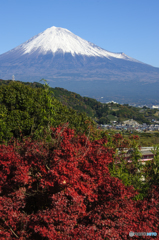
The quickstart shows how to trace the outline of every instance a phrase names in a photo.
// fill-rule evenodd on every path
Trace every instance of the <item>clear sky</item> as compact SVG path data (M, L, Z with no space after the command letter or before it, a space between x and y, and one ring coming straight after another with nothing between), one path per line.
M1 54L10 50L26 41L35 35L53 26L65 28L84 39L93 43L111 52L124 52L125 54L138 60L156 67L159 67L159 0L4 0L0 0L0 54Z

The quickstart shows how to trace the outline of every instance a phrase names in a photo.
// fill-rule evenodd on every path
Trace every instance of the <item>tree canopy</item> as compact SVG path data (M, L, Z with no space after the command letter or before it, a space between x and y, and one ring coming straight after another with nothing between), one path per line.
M44 88L33 88L29 86L25 85L20 82L15 82L11 81L8 85L1 85L0 88L0 141L2 142L3 140L8 141L12 136L17 138L21 135L26 136L32 135L36 139L43 136L42 135L43 130L49 131L49 127L52 126L56 127L63 123L69 122L69 128L76 128L77 131L87 131L90 123L94 125L96 124L84 113L78 113L74 110L65 106L56 99L50 95L49 89L47 86Z

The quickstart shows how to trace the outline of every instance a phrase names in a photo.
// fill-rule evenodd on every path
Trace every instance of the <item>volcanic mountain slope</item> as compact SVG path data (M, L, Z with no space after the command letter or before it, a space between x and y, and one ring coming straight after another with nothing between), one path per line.
M5 79L10 79L13 74L15 75L17 79L24 80L37 80L43 78L56 81L71 80L75 81L78 80L105 80L110 81L114 80L121 81L130 81L159 82L159 69L140 62L122 53L113 53L105 50L77 36L66 29L54 27L51 27L40 33L19 46L5 53L0 55L0 78Z

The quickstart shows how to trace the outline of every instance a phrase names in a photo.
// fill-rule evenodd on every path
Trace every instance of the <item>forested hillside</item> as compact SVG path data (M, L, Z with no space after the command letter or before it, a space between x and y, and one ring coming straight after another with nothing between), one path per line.
M102 103L92 98L84 97L79 96L81 95L66 90L61 88L55 88L51 90L53 92L53 96L59 100L61 102L69 107L71 107L76 110L80 112L86 112L88 116L92 117L93 119L97 121L97 123L102 124L108 123L115 120L118 122L121 122L128 119L133 119L138 122L140 123L144 123L151 124L151 120L154 119L159 120L159 110L146 108L147 107L141 108L133 107L126 104L123 105L115 103Z
M129 111L130 115L134 109L126 105L102 104L93 99L82 97L63 89L49 89L48 84L42 85L38 83L24 83L16 81L8 81L0 85L0 239L31 239L35 240L84 239L129 239L129 232L158 232L159 226L159 146L154 147L154 159L144 165L140 162L141 156L138 147L138 135L131 135L125 138L120 133L111 133L97 128L96 123L84 112L83 107L98 121L103 117L108 117L111 112L124 114ZM76 111L72 109L80 106L81 110ZM127 161L127 157L131 158L131 162ZM126 152L126 149L132 150Z
M130 106L127 104L122 105L114 103L112 103L104 104L92 98L84 97L80 96L80 95L73 92L71 92L65 89L56 87L57 88L50 88L50 92L52 97L56 99L64 105L75 110L80 113L85 113L99 124L104 124L109 123L113 121L121 122L125 120L132 119L140 123L144 123L151 124L151 119L159 120L159 110L155 109L150 109L145 107L141 108L134 107ZM44 85L40 83L35 82L33 83L26 82L22 82L22 84L32 86L30 87L37 88L44 88ZM12 80L0 80L0 86L2 83L6 84L10 84L8 83Z
M110 103L104 104L92 98L84 97L82 97L78 94L74 93L62 88L51 88L52 95L61 102L65 105L74 109L78 111L79 112L85 112L88 116L93 118L97 123L102 124L110 123L111 121L115 121L120 122L129 119L133 119L136 121L140 123L144 123L151 124L151 119L159 119L159 111L155 109L143 108L143 109L135 107L129 106L128 104L122 105L114 103Z
M20 82L9 81L5 84L1 84L0 89L0 141L8 141L12 137L19 138L21 134L25 136L33 135L32 136L37 139L42 138L43 130L50 131L50 126L56 127L61 124L69 122L69 127L78 131L76 132L88 132L88 128L89 124L95 125L95 122L84 113L79 113L72 109L65 106L61 103L55 98L50 96L49 89L45 86L34 83L32 87L28 84L24 84Z

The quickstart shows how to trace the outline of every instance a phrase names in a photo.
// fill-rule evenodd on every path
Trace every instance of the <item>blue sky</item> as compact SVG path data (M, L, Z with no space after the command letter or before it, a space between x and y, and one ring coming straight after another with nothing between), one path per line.
M66 28L75 34L111 52L124 52L125 54L138 60L156 67L159 67L159 0L44 0L6 0L0 2L0 54L10 50L15 47L28 40L28 39L52 26Z

